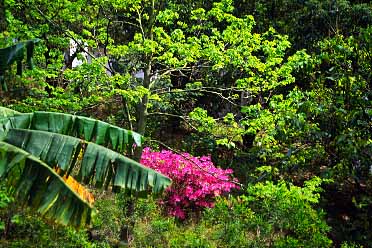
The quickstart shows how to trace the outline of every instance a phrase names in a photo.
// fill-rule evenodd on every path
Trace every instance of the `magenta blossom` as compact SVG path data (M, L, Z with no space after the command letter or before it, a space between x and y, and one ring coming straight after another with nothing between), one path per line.
M230 168L226 170L215 167L212 162L210 156L194 157L187 153L180 154L176 154L170 151L166 150L159 152L154 152L148 147L143 150L141 160L141 164L151 168L171 178L173 182L171 186L167 189L164 199L159 202L166 207L168 214L175 216L181 219L185 219L188 213L195 211L199 211L205 208L210 208L214 206L214 201L216 197L229 192L233 189L239 187L235 184L236 180L231 178L233 172Z

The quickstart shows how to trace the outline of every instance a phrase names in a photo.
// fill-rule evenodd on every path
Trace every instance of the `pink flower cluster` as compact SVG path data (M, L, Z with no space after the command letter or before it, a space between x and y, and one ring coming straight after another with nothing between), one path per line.
M199 211L204 208L209 208L214 206L214 199L221 194L229 192L234 188L238 188L238 186L232 182L234 179L230 178L233 172L230 168L226 170L215 167L212 162L210 156L194 157L187 153L180 154L176 154L170 151L166 150L159 152L155 152L148 148L144 148L141 159L141 164L151 168L171 178L173 182L171 186L167 189L165 196L160 203L166 207L168 213L181 219L185 219L188 213L195 211Z

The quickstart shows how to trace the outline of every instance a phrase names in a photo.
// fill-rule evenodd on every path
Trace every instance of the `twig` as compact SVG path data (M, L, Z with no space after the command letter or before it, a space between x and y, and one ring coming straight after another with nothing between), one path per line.
M139 27L141 31L143 40L147 39L146 38L142 23L142 19L140 11L137 9L136 10L138 16L138 20L137 18L139 25Z
M218 87L203 86L203 87L196 88L199 89L213 90L224 91L229 91L240 92L244 92L246 91L242 89L237 87L222 88ZM161 88L153 90L151 91L154 92L162 92L166 93L170 92L170 88L168 87L164 88ZM197 89L193 89L191 90L195 90Z
M119 21L115 20L117 21L111 21L114 23L120 23L124 24L122 23L126 24L139 28L141 27L137 24L131 22L125 21ZM122 24L121 26L123 26Z
M129 108L127 102L128 101L124 101L126 100L122 97L122 100L124 104L125 110L129 125L131 131L132 129L133 131L133 127L130 114Z
M150 112L152 113L148 113L148 115L161 115L173 117L179 118L181 119L193 129L196 131L198 131L198 129L189 122L186 117L178 115L168 113L160 112Z
M199 165L194 161L188 157L183 154L183 153L172 148L164 143L160 141L151 139L150 142L154 142L159 144L163 146L167 149L181 156L181 157L195 165L197 168L223 182L228 182L234 184L238 186L242 189L246 188L245 187L244 185L233 180L223 179L220 178L215 175L215 173L212 173L205 169Z
M226 101L235 106L239 106L239 105L230 100L228 97L223 96L223 94L219 92L215 91L200 89L201 88L197 89L192 89L176 90L172 91L162 92L156 93L159 94L167 94L165 93L174 94L180 93L195 92L202 92L211 94L215 94L216 95L222 99Z

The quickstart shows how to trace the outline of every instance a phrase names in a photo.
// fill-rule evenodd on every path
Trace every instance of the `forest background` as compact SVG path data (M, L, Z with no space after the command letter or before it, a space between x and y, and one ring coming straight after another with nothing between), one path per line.
M33 42L33 69L25 63L1 67L1 105L20 112L49 111L92 117L137 132L145 137L145 146L152 150L136 147L131 157L155 169L160 161L167 161L179 171L188 166L198 174L214 176L213 172L199 168L198 163L210 163L227 170L224 179L217 182L212 194L204 195L206 203L197 203L197 195L184 201L174 198L142 199L92 190L96 198L97 215L90 226L80 229L58 225L27 208L22 208L3 185L0 192L1 246L10 247L78 247L108 247L124 245L137 247L372 247L372 197L372 5L369 1L323 0L188 1L55 0L1 0L0 5L0 47L4 48L26 40ZM187 182L188 173L173 182L179 190L195 184L199 178ZM168 153L156 154L165 148Z

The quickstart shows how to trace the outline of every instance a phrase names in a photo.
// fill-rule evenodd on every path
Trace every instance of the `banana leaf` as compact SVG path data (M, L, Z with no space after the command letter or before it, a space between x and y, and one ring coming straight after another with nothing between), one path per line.
M0 105L0 118L4 118L13 116L18 114L20 113L16 111L8 108L2 107Z
M112 149L119 152L126 152L130 154L134 145L138 146L142 146L143 138L141 135L133 131L128 130L109 124L105 122L90 118L81 116L77 116L69 114L50 112L40 112L28 113L22 113L12 117L0 119L0 132L6 133L6 130L13 128L17 128L37 130L53 132L81 138L87 141L93 142L99 145L108 146Z
M16 189L17 199L37 209L40 213L52 218L63 224L69 224L80 226L89 223L93 211L92 204L92 196L79 182L112 189L124 189L147 194L151 188L153 193L160 193L171 183L170 179L120 154L123 151L131 151L133 145L142 146L142 136L137 133L130 131L90 118L59 113L46 112L20 113L4 108L0 108L0 178ZM72 174L77 180L71 178Z
M58 222L65 225L70 224L76 226L81 226L89 223L93 209L91 205L77 194L52 168L36 157L19 148L4 142L0 142L0 179L6 179L7 186L15 188L15 195L20 203L25 203L36 209L41 214L54 219Z
M30 69L34 68L33 67L33 63L32 59L34 50L35 43L39 42L39 39L33 39L29 40L15 44L15 45L0 49L0 83L5 91L7 91L7 86L5 80L4 81L5 76L5 72L16 60L17 64L17 75L22 75L22 61L24 57L25 51L26 49L27 53L27 63Z
M171 181L168 177L164 176L149 168L145 167L137 162L102 146L73 137L60 134L34 130L18 129L10 129L4 141L5 142L20 148L24 150L43 161L50 166L58 166L62 172L68 174L72 171L79 170L77 179L87 184L94 185L98 188L105 186L107 188L108 186L117 187L131 191L146 193L150 188L154 194L162 192L166 187L170 185Z

